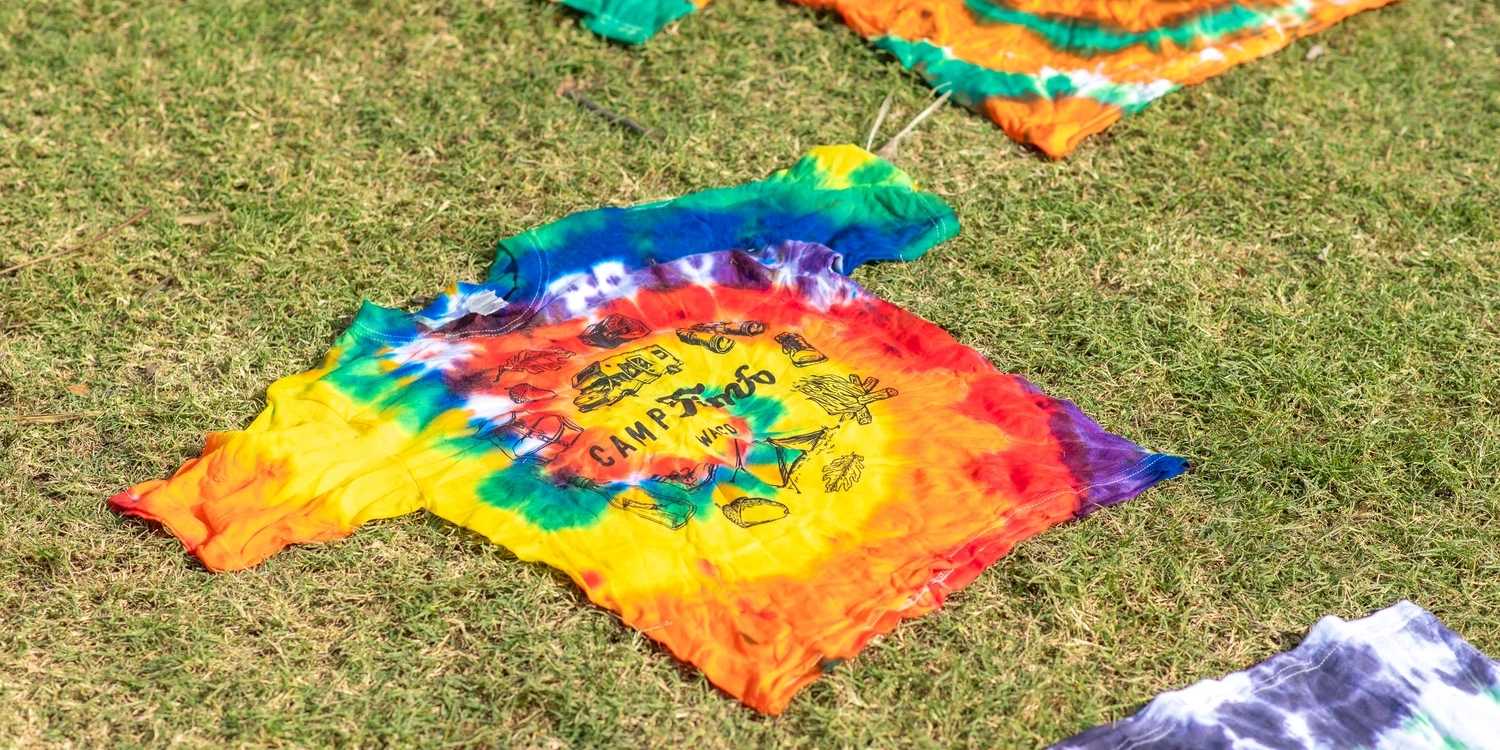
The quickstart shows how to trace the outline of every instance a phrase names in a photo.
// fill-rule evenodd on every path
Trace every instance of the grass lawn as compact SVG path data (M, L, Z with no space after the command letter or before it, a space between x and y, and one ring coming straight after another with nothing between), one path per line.
M1359 17L1273 57L1167 98L1054 164L1014 145L980 116L949 106L903 144L897 162L955 206L964 231L918 263L861 269L858 279L1143 445L1189 456L1197 469L1122 506L1029 540L934 615L906 624L807 690L775 721L746 710L582 596L562 577L423 514L373 524L341 543L294 548L245 573L207 574L167 534L109 513L104 498L196 455L204 431L247 425L272 380L313 366L363 298L411 306L455 280L481 278L496 239L579 209L660 198L761 177L816 144L860 140L883 96L893 90L898 125L932 98L927 88L831 18L771 0L723 0L637 51L595 39L564 9L535 0L309 3L290 0L32 0L0 4L0 268L86 243L85 249L0 277L0 745L450 745L731 747L900 745L1032 747L1128 713L1156 692L1243 667L1293 645L1321 614L1356 616L1410 597L1483 649L1500 655L1500 6L1490 0L1414 0ZM611 126L554 93L568 76L588 85L590 98L662 131L659 143ZM145 208L137 223L90 241Z

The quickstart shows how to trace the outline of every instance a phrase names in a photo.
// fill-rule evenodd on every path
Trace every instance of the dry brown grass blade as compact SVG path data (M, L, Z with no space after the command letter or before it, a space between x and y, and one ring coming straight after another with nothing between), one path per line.
M0 415L0 423L41 424L55 424L80 419L99 416L100 412L76 412L72 413L46 413L11 415Z
M217 213L206 213L204 214L194 214L180 215L175 218L176 223L181 226L204 226L217 223L223 218L221 214Z
M84 250L108 238L139 221L149 213L149 208L142 208L122 222L91 237L78 245L25 261L0 270L0 276L7 275L44 262Z
M916 115L907 125L881 147L876 153L882 158L891 159L895 157L900 141L908 135L919 125L945 104L952 97L952 91L944 93L936 100Z
M865 150L869 151L874 148L874 140L881 126L889 113L893 99L895 93L888 93L885 97L877 112L875 119L867 135L864 146Z

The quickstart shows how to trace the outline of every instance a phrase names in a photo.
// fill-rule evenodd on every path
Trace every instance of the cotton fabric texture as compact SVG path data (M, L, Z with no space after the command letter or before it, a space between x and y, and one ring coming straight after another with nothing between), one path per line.
M1332 616L1321 619L1297 648L1219 680L1205 680L1182 690L1160 695L1134 716L1087 732L1054 746L1054 750L1189 750L1238 749L1493 750L1500 747L1500 665L1473 647L1418 605L1403 601L1362 619L1347 621Z
M1086 138L1180 87L1202 82L1235 66L1269 54L1356 13L1388 4L1394 0L791 0L803 5L837 12L849 26L942 91L951 91L956 100L985 114L1015 140L1033 146L1055 158L1068 155ZM654 31L696 8L683 0L563 0L585 14L585 25L602 35L633 44L643 43Z
M837 270L849 262L824 244L788 241L755 250L715 250L628 268L586 246L593 267L518 286L543 290L538 298L512 303L486 284L461 287L415 315L367 303L319 368L272 384L266 409L247 430L210 435L204 453L167 480L142 483L110 500L118 511L159 521L212 570L251 566L291 544L338 539L370 520L426 510L567 574L593 600L697 667L717 686L762 712L782 712L797 690L903 619L928 612L1020 541L1047 528L1126 499L1184 469L1184 463L1107 433L1067 402L1050 398L1018 376L1007 375L930 323L871 295ZM563 245L543 254L557 268L578 268ZM857 150L845 154L870 169L875 159ZM926 227L928 211L906 217Z

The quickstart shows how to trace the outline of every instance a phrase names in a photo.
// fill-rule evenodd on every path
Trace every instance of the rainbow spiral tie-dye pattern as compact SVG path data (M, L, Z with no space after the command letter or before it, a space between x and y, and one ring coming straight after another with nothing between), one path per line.
M1249 669L1158 696L1136 714L1111 725L1095 728L1054 746L1052 750L1202 750L1214 748L1274 748L1278 750L1500 750L1500 665L1474 648L1420 606L1404 601L1354 622L1330 616L1319 621L1299 646Z
M751 252L729 249L686 255L631 269L613 260L526 285L542 291L536 300L505 302L497 292L516 278L454 290L416 315L366 304L319 368L272 384L266 409L246 431L211 434L203 454L165 481L146 482L111 499L120 512L160 521L212 570L246 568L291 544L340 538L367 521L424 509L568 574L592 599L700 669L714 684L763 712L780 713L798 689L902 620L931 610L1024 538L1135 494L1184 470L1182 459L1150 452L1102 430L1070 404L1047 396L1018 376L1004 374L935 326L871 295L836 270L847 260L823 244L785 241ZM834 155L873 165L868 153L840 149Z
M1382 6L1395 0L791 0L799 4L838 12L849 26L958 101L984 113L1014 139L1059 158L1073 151L1083 140L1181 86L1199 83L1242 63L1270 54L1300 38L1320 31L1355 13ZM667 23L694 9L683 0L563 0L584 13L591 30L622 41L639 44L651 35L640 31L652 18ZM627 36L610 32L616 24L642 24Z

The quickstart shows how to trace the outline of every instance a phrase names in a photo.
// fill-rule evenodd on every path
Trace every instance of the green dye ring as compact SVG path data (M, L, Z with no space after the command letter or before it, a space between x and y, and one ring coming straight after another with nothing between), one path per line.
M951 91L958 101L974 107L990 97L1022 100L1046 96L1035 76L1024 74L992 70L952 57L942 48L925 41L914 42L892 36L875 39L876 46L895 55L905 68L918 71L940 90ZM1059 91L1057 95L1068 93Z
M326 381L351 399L379 412L384 419L394 421L409 432L418 432L425 428L438 416L455 406L454 398L439 377L431 375L421 376L408 383L403 383L403 378L383 369L379 359L346 354L334 369L324 377Z
M940 91L951 91L958 102L974 107L993 97L1021 101L1036 99L1054 100L1072 96L1089 98L1104 104L1118 107L1128 113L1138 112L1154 100L1180 86L1164 80L1151 84L1114 83L1086 73L1054 72L1044 76L993 70L953 57L943 48L924 41L913 42L888 35L874 40L877 46L895 55L905 67L917 71Z
M1059 18L1022 11L986 0L966 0L967 9L981 22L1019 26L1040 36L1051 48L1083 56L1115 53L1140 44L1158 52L1166 42L1187 50L1235 35L1260 30L1274 23L1283 21L1281 14L1290 14L1292 23L1306 20L1306 8L1294 7L1283 11L1267 12L1237 4L1205 11L1179 23L1141 31L1131 31L1097 22L1073 18Z
M487 504L519 513L532 525L549 532L590 526L598 522L609 506L609 492L603 488L584 488L560 484L544 476L537 465L521 463L513 465L490 476L478 487L478 496Z
M898 184L911 188L910 180L905 174L896 169L894 165L883 159L871 161L853 170L848 176L850 183L856 185L880 186L890 184Z
M785 406L773 398L757 395L737 400L731 410L731 414L746 421L752 435L759 435L771 431L776 423L785 412Z

